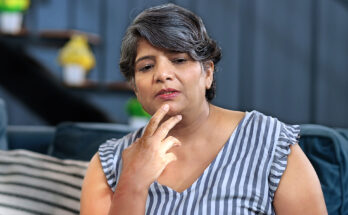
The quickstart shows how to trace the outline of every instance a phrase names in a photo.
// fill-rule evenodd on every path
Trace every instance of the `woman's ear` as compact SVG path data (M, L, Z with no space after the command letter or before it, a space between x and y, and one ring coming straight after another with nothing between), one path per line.
M134 77L132 80L131 79L129 83L132 89L136 95L137 96L138 96L138 92L135 82Z
M214 63L210 60L205 62L204 63L205 76L206 82L206 89L210 89L211 86L213 81L214 69Z

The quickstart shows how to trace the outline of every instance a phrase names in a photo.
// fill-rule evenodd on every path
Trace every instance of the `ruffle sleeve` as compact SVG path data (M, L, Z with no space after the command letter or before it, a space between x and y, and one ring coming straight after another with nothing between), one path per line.
M101 164L104 173L108 184L113 191L115 191L118 180L120 176L122 165L122 158L121 160L123 150L135 141L135 139L142 135L143 130L142 128L125 136L119 139L112 139L107 141L100 146L98 151Z
M275 145L274 155L270 170L269 181L270 195L273 200L276 189L277 190L280 180L286 168L287 164L288 156L290 153L290 146L298 143L300 128L300 126L296 125L288 125L284 123L282 123L278 140Z

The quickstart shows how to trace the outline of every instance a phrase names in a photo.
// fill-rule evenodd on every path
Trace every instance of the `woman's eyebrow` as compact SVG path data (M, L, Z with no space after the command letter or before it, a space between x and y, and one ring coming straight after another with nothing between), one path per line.
M135 65L136 64L141 61L147 59L155 60L154 59L156 58L153 56L144 56L139 58L135 61Z

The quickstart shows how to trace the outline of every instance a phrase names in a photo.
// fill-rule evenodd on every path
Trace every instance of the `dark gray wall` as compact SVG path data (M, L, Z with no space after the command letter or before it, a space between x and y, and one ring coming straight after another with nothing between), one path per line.
M290 123L316 123L339 127L348 127L348 0L214 0L177 0L171 1L192 10L202 17L212 37L218 41L223 51L223 58L218 66L217 81L217 96L214 103L223 107L249 111L255 109ZM142 9L169 1L111 0L53 0L49 1L35 0L26 18L26 27L33 32L48 29L58 29L73 28L99 34L103 43L93 48L97 56L97 68L91 71L89 78L101 82L120 81L124 79L118 71L119 48L123 34L128 24ZM96 104L116 120L126 123L127 117L124 111L124 104L130 95L122 93L78 92L76 93ZM25 109L19 102L0 89L0 95L9 102L10 124L41 124L45 123ZM61 70L56 62L57 49L50 47L35 46L28 44L27 49L59 78Z

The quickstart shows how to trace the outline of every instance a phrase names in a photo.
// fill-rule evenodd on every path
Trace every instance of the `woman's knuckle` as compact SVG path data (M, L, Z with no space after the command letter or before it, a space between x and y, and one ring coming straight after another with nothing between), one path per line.
M164 124L161 130L164 132L165 131L166 131L170 130L170 126L166 123L167 124Z
M143 140L144 144L149 144L154 141L154 138L152 137L151 137L144 138L144 142Z
M145 135L147 131L148 133L152 128L154 123L152 123L154 122L150 120L148 124L145 129Z
M152 125L158 124L156 123L160 120L159 119L157 116L153 116L150 121L152 122Z

